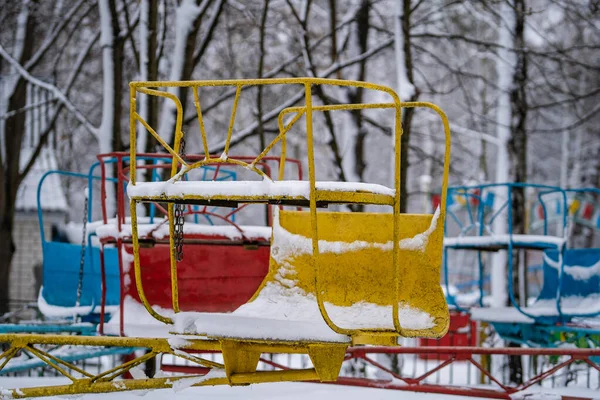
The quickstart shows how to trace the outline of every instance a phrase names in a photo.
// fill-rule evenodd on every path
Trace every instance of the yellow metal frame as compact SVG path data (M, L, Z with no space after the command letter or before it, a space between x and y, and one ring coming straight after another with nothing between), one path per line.
M430 108L439 114L443 122L446 144L439 223L443 224L445 217L446 193L449 172L450 132L448 121L443 111L431 103L419 102L402 103L392 89L385 86L362 82L314 78L284 78L243 80L172 82L131 82L130 87L130 139L131 156L130 173L131 185L136 185L136 129L138 121L172 155L171 180L181 179L185 173L208 164L230 164L242 166L270 180L256 165L280 142L282 146L278 179L283 180L286 155L286 133L305 115L310 195L308 200L312 243L312 264L316 297L322 318L334 332L352 336L352 344L396 345L396 336L439 336L445 333L447 326L434 334L427 331L408 331L402 328L398 315L398 301L392 301L393 329L345 329L336 325L328 315L320 289L319 233L317 221L317 203L354 203L387 205L393 207L393 288L396 300L400 289L399 273L400 263L400 174L401 116L402 108L421 107ZM206 339L188 339L184 349L173 349L166 338L87 337L64 335L7 334L0 336L0 343L9 343L8 349L0 354L0 371L20 352L26 351L72 381L70 385L15 389L9 394L14 398L125 391L129 390L170 388L178 380L188 378L199 379L193 386L212 385L243 385L262 382L315 380L328 381L336 380L349 343L299 342L210 337ZM394 131L395 165L394 196L360 192L330 192L316 189L312 113L356 109L395 109ZM244 87L278 84L301 85L305 95L305 105L283 109L278 116L279 135L250 163L230 158L229 152L237 109ZM108 346L146 348L147 353L121 365L95 375L71 363L64 361L41 349L39 345ZM211 156L200 104L199 88L214 86L232 86L236 88L232 112L222 155L218 157ZM174 225L174 203L183 199L131 197L132 239L136 285L141 301L150 314L158 320L170 324L172 320L156 312L148 302L142 286L136 204L145 201L169 201L168 212L171 241L170 265L173 306L174 312L179 312L177 268L173 239ZM168 354L185 359L200 366L223 371L223 376L209 377L202 379L198 376L183 376L115 381L124 373L160 354ZM192 89L205 156L204 160L189 164L179 155L183 134L182 130L183 112L181 103L175 95L156 88L187 87ZM162 97L174 102L177 113L173 147L166 143L136 111L136 97L138 93ZM389 95L392 101L387 103L313 106L311 89L314 84L362 88L383 92ZM309 354L314 367L310 369L277 371L255 371L261 353ZM185 349L203 351L219 351L223 353L224 363L220 364L186 353ZM303 200L283 197L272 199L256 196L232 196L224 200L244 202L291 201ZM185 196L184 201L206 200L200 196ZM284 122L286 115L291 117L288 123Z
M392 206L394 218L393 240L394 290L397 296L400 289L399 275L400 251L400 164L402 126L401 121L402 108L422 107L432 109L441 117L445 135L444 167L442 181L442 194L439 220L442 225L445 219L446 191L448 182L450 151L450 131L448 119L442 110L434 104L425 102L401 102L395 91L388 87L365 82L315 78L277 78L267 79L141 82L130 82L130 112L131 184L136 185L136 122L140 122L173 157L171 172L171 181L179 180L187 172L208 164L231 164L243 166L257 173L264 179L272 180L256 167L256 163L268 154L280 140L282 145L279 179L283 179L286 154L286 134L301 117L305 115L310 195L309 202L312 231L312 244L315 278L315 287L319 289L319 241L317 218L317 202L375 204ZM395 196L379 194L358 192L322 191L316 189L314 157L313 112L318 112L357 109L394 109L395 177L394 182ZM305 105L283 109L278 116L279 135L250 163L230 158L228 154L231 141L236 113L242 88L260 85L303 85L305 96ZM198 93L198 88L232 86L237 88L223 152L220 157L210 157L208 149L208 141L205 130ZM186 163L179 155L180 145L183 134L181 129L183 114L181 103L175 95L152 88L189 87L193 91L205 156L204 160L191 164ZM143 120L136 110L136 93L165 97L174 101L177 113L173 149ZM393 102L369 104L345 104L318 106L312 104L312 85L325 85L362 88L387 93ZM170 201L165 197L141 196L131 198L132 235L136 284L141 301L152 316L165 323L173 323L171 319L157 313L148 302L142 286L136 213L136 203L146 201ZM398 315L398 302L392 302L393 323L395 330L343 329L333 322L325 309L320 290L316 290L316 298L323 319L334 332L359 337L375 332L411 336L416 335L402 328ZM173 310L179 312L177 286L177 263L173 244L171 244L171 274ZM222 199L212 196L212 200L226 200L243 202L266 202L270 200L260 196L229 196ZM173 201L169 205L171 242L174 236ZM176 200L193 201L207 200L204 196L186 195ZM275 200L282 202L298 199L281 196ZM295 114L289 123L284 124L284 117L289 114Z
M187 340L184 347L172 348L167 338L139 338L25 334L0 334L0 343L8 343L8 349L0 355L0 371L20 352L25 351L70 380L70 384L54 386L8 389L10 398L19 398L72 395L77 394L172 388L177 381L188 378L197 381L191 386L244 385L265 382L318 380L323 381L336 381L348 344L315 343L307 344L290 342L276 345L263 341L209 340ZM39 346L63 346L96 346L131 347L147 349L146 353L122 364L96 374L91 373L69 362L64 361L43 350ZM222 372L222 376L187 375L155 378L118 380L121 375L157 356L168 354L189 361L195 365ZM256 371L261 353L308 354L315 368L278 371ZM205 352L221 351L224 359L223 364L190 354L186 350Z

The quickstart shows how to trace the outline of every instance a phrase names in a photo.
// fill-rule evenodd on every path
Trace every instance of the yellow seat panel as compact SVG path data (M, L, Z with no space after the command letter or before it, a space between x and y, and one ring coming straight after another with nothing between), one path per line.
M392 308L394 294L393 279L393 214L362 213L319 212L317 216L319 244L318 264L321 272L318 284L328 311L334 322L343 328L356 329L393 329ZM438 223L438 215L401 214L400 219L400 289L398 298L400 322L406 336L441 337L446 333L449 323L448 308L439 283L443 234L443 223ZM266 285L279 285L295 293L300 292L314 299L315 293L315 279L312 261L311 221L309 212L297 211L279 211L274 223L269 274L251 301L255 300ZM338 319L340 314L345 322L356 319L351 326L346 326ZM364 313L376 313L367 317Z

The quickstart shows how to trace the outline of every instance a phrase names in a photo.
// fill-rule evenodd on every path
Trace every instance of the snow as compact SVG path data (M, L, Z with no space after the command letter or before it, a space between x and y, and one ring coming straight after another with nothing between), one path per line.
M127 185L127 192L130 197L158 197L167 196L171 198L182 198L186 195L200 195L205 197L222 196L239 196L247 198L251 196L270 197L286 196L288 197L310 199L310 185L308 181L276 181L264 180L262 181L178 181L156 182L143 182ZM316 189L323 191L348 192L356 192L380 194L390 196L394 196L395 191L382 185L352 182L316 182Z
M375 399L380 400L459 400L478 399L477 397L451 396L446 394L422 393L382 389L313 383L283 382L234 387L224 386L184 387L191 381L202 378L207 379L208 375L204 377L193 377L185 379L181 384L174 383L173 388L147 391L133 391L116 393L84 394L75 396L79 400L170 400L174 398L181 400L196 400L202 398L218 400L242 399L249 400L330 400L334 399L355 400ZM591 399L598 398L597 390L574 387L556 388L548 388L533 386L521 393L512 395L511 399L544 400L550 400L561 398L556 396L572 396ZM45 385L63 385L71 382L65 377L0 377L0 394L9 395L9 391L1 388L11 389L31 387ZM216 372L208 378L218 377ZM54 397L43 397L47 399L57 399Z
M107 220L106 224L101 220L91 221L86 223L86 229L85 236L96 234L97 237L92 237L92 246L99 246L100 231L103 235L102 238L113 237L118 237L117 221L116 217ZM69 242L73 244L81 244L83 224L71 221L61 227L64 231ZM138 224L149 224L150 218L148 217L138 217ZM125 220L125 224L130 224L132 219L128 216Z
M79 315L87 315L93 313L100 313L101 309L101 305L89 306L66 307L51 305L46 302L42 295L43 289L42 286L39 293L37 303L40 312L45 316L51 318L58 318L71 317ZM106 313L112 313L118 311L118 306L106 306L105 309Z
M511 242L515 245L546 244L557 247L557 248L561 246L565 243L565 239L561 237L550 236L546 235L498 234L487 236L466 236L451 238L444 238L444 246L483 246L502 245L507 246Z
M279 211L276 207L273 225L274 233L272 247L272 257L281 266L275 275L275 280L267 282L254 300L241 306L231 314L186 312L175 315L175 332L206 337L224 337L263 340L344 342L350 342L350 337L333 332L324 321L313 293L308 293L296 285L294 268L287 261L290 257L306 254L312 254L312 242L310 238L291 233L279 225ZM351 329L372 328L393 329L392 306L383 306L365 302L356 303L348 307L343 307L325 302L325 308L330 317L338 326ZM400 304L397 316L405 329L427 329L435 325L433 319L428 313ZM348 243L319 240L319 250L324 253L342 253L374 246L390 252L394 244L390 241L385 243L370 243L359 241ZM439 216L439 208L433 217L429 229L411 238L403 239L400 243L400 247L415 251L424 251L429 235L435 230Z
M526 316L513 307L493 307L489 308L473 308L470 310L472 319L484 321L526 323L534 323L533 319ZM590 295L585 297L579 296L571 296L561 298L561 309L562 313L567 315L590 314L600 312L600 295ZM534 316L558 316L558 313L555 299L549 300L538 300L531 306L522 308L524 312Z
M124 332L127 337L145 337L149 338L158 337L172 337L169 333L172 327L157 320L148 313L144 306L129 296L126 296L124 300ZM104 326L104 333L108 335L120 335L120 318L121 308L111 313L111 318ZM161 315L171 318L174 314L172 310L165 309L153 305L153 309Z
M292 255L312 254L312 239L296 234L290 232L281 227L279 223L279 211L276 207L274 211L274 217L273 226L274 234L272 256L280 264ZM384 243L368 242L359 240L348 243L349 242L319 240L318 244L320 253L342 253L356 251L369 248L375 248L390 252L393 248L393 241L389 241ZM399 245L400 249L424 252L430 235L435 230L440 213L439 207L432 218L431 224L425 232L418 234L411 238L400 239Z
M330 329L320 315L316 301L305 296L293 293L285 293L283 288L279 285L269 283L253 302L243 305L231 314L215 313L198 313L190 312L180 313L175 316L175 331L184 334L236 338L243 338L263 340L304 341L318 341L347 343L351 341L348 336L337 334Z
M397 83L398 87L397 92L401 100L406 101L410 100L415 93L415 88L408 78L406 67L406 56L404 50L404 34L402 26L403 10L401 2L396 2L395 29L395 39L394 43L395 45L396 65Z
M192 387L176 392L175 388L149 391L136 391L116 393L88 394L77 396L78 400L170 400L174 398L181 400L196 400L202 398L218 400L240 399L251 400L329 400L333 399L356 400L363 400L367 398L382 400L396 400L400 398L404 400L447 400L450 396L442 394L427 394L404 391L400 392L392 390L311 383L279 382L265 384L233 387L221 386ZM0 382L0 388L32 387L38 385L60 385L69 383L68 378L9 378L1 377ZM463 400L474 399L473 397L452 396L451 400Z
M590 266L569 265L565 264L564 267L564 273L571 276L574 280L581 280L583 281L591 279L592 277L600 275L600 260L594 264ZM549 266L555 269L560 270L560 261L555 261L550 258L547 254L544 254L544 262Z
M239 315L277 319L287 319L299 321L312 321L314 327L321 323L325 325L321 315L314 295L305 293L298 287L286 287L282 284L270 282L261 291L255 300L242 306L235 311L232 315ZM392 318L392 306L382 306L365 302L356 303L349 307L341 307L325 302L325 307L332 320L341 326L355 329L367 327L393 329ZM399 306L399 318L404 328L411 329L429 328L433 326L433 320L427 313L407 307Z
M179 392L192 386L211 379L220 378L226 378L225 370L219 369L211 369L206 375L186 378L181 379L174 382L172 386L175 393Z
M224 225L220 226L214 225L198 224L186 222L183 227L184 234L189 235L194 235L221 236L231 240L239 240L244 239L269 241L271 236L271 228L259 226L239 226L240 230L232 225ZM157 239L165 238L169 236L169 230L168 221L164 219L155 219L156 222L152 224L138 224L138 236L145 237L151 236ZM120 233L118 230L116 222L110 224L102 225L95 230L100 239L115 238L119 237L123 238L132 236L132 229L130 224L122 224Z

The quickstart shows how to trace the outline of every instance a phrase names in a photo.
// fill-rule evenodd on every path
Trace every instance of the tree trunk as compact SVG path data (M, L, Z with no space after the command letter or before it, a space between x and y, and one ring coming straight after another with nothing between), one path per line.
M414 83L414 68L412 56L412 51L410 31L411 25L411 0L403 0L400 18L401 30L401 39L400 48L397 50L403 60L399 60L404 66L398 66L402 72L399 73L399 93L402 101L416 101L419 95L419 92ZM409 164L409 147L414 109L410 108L403 110L402 125L403 133L401 139L400 194L400 212L407 212L408 192L407 185ZM403 95L408 98L402 98Z
M9 310L9 282L12 259L16 249L13 236L14 218L15 217L17 192L21 180L20 171L20 157L22 141L25 133L25 112L18 112L5 120L3 143L5 160L0 163L0 186L1 190L0 197L0 316ZM25 8L20 13L19 18L21 23L18 29L17 36L22 40L14 47L20 47L19 61L22 65L32 56L34 41L30 36L33 31L35 20ZM18 110L27 105L26 81L17 75L14 89L9 98L7 111ZM27 3L23 3L23 7L29 7Z
M122 83L123 77L123 53L124 39L120 38L119 15L117 9L116 0L111 0L109 3L113 37L112 41L113 45L112 53L113 63L112 61L113 75L113 97L112 101L113 107L112 120L112 151L122 151L124 147L122 137L121 124L122 110L121 103L123 96L123 87Z
M200 25L203 14L198 4L198 0L182 0L177 10L175 22L177 26L175 40L171 60L171 68L169 79L173 81L186 80L190 79L192 73L195 66L194 55L197 34L200 28ZM158 133L165 141L171 145L174 143L174 136L176 116L176 110L175 106L171 100L165 99L159 125ZM187 89L175 87L173 88L168 88L168 92L175 94L181 102L184 112L186 107Z
M145 81L154 81L158 79L157 40L158 0L142 0L140 4L140 80ZM151 127L156 127L158 119L157 112L157 100L156 96L141 95L138 101L140 115ZM140 123L138 127L137 152L153 152L157 143L153 137L148 137L148 134ZM152 171L147 171L149 177Z
M512 182L523 182L527 182L527 140L526 123L528 108L526 93L527 75L527 61L526 54L522 51L516 51L516 64L514 69L513 84L510 92L511 114L511 136L508 143ZM521 187L515 187L512 194L512 214L513 234L526 234L525 218L526 208L525 189ZM514 35L514 50L521 50L525 48L524 32L526 9L525 0L514 0L514 11L515 26ZM520 299L519 269L521 252L515 250L513 260L513 275L508 278L513 280L513 289L517 303L527 302L527 299ZM523 382L523 370L521 357L515 356L509 358L510 374L510 380L519 384ZM526 280L522 286L527 287ZM526 278L526 272L521 278Z
M363 124L363 110L358 109L352 111L351 115L355 128L351 142L353 146L353 165L349 166L354 170L349 175L354 177L355 180L360 182L364 181L364 172L366 168L365 153L364 147L367 131ZM369 12L371 5L369 0L364 0L356 15L357 33L357 42L359 54L366 52L368 44L369 24ZM348 95L349 103L353 103L358 104L363 102L363 96L364 90L360 88L353 89L351 88ZM358 75L356 80L361 81L365 81L367 72L366 59L359 63ZM364 205L355 204L350 207L354 212L359 212L364 210Z

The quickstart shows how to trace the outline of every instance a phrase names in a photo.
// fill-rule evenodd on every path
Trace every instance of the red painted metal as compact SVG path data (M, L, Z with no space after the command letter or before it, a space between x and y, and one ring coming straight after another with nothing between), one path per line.
M510 399L533 385L537 384L562 370L579 359L600 372L600 366L589 357L600 356L600 349L544 348L497 348L437 346L435 347L400 347L396 348L382 347L357 347L349 348L345 360L363 360L379 370L385 372L394 378L388 380L341 376L334 384L416 392L466 396L490 399ZM479 355L502 356L557 356L569 358L531 377L520 385L503 384L500 379L488 371L473 357ZM368 356L373 354L436 355L441 360L443 356L447 356L445 360L418 376L410 377L393 372ZM456 362L470 363L493 382L496 386L438 384L424 381L428 377ZM168 365L160 367L164 371L183 373L203 373L203 367ZM283 370L292 369L287 366L273 361L263 356L260 361L266 365ZM586 400L583 398L569 396L561 396L565 400Z
M197 366L188 366L168 364L161 364L161 370L165 372L172 372L188 374L199 375L206 375L210 370L210 368Z
M544 348L490 348L459 346L438 346L434 347L418 347L414 348L406 347L393 348L379 347L355 347L348 350L351 358L362 360L389 374L402 383L391 381L372 380L361 378L346 377L338 379L338 383L350 385L435 393L440 393L476 397L509 399L516 393L521 392L558 372L578 360L582 360L595 369L600 371L600 366L590 359L594 356L600 356L600 349ZM517 385L512 385L503 384L500 379L487 370L473 357L479 355L534 356L557 356L568 357L568 359L530 378L521 384ZM468 362L498 386L496 390L478 387L472 387L444 385L434 385L430 383L423 383L428 376L448 366L454 362ZM435 355L441 360L444 355L446 360L417 377L405 377L392 371L369 357L370 354L400 354Z
M419 346L429 347L450 346L477 346L476 322L471 320L469 314L461 312L450 312L450 325L448 333L442 338L438 340L434 339L419 339ZM422 359L437 359L446 360L449 356L445 354L438 355L432 354L421 354L418 356Z
M207 244L185 244L185 258L178 263L179 302L182 311L216 312L230 312L247 302L254 293L268 272L269 256L269 244L256 247L245 247L241 245L220 245L209 243ZM143 271L142 282L146 296L151 304L167 308L171 305L169 244L157 244L151 248L145 248L140 251L140 263ZM133 268L129 268L128 276L131 283L125 289L126 294L139 301L133 273ZM211 237L194 235L194 239L213 240L228 240L223 237ZM125 244L124 249L131 255L132 249L130 244Z
M104 334L105 307L106 303L106 275L105 268L104 249L104 245L101 245L100 250L100 258L101 280L101 305L100 320L101 322L99 328L99 334L102 335Z

